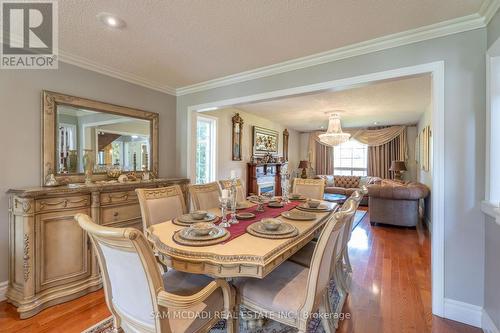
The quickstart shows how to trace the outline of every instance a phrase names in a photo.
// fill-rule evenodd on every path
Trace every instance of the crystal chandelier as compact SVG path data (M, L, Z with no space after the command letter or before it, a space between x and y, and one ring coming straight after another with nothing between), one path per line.
M331 146L335 146L348 141L350 137L350 134L342 132L340 117L338 113L331 113L329 119L329 123L328 128L326 133L320 134L318 135L320 142L326 145Z

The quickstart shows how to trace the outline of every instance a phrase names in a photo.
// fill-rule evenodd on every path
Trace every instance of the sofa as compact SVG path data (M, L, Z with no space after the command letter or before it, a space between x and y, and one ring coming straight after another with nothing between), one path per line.
M420 217L419 210L419 200L426 198L429 194L429 190L427 186L423 184L415 182L405 182L389 180L384 180L379 183L368 185L369 208L370 220L372 224L378 223L409 227L413 227L417 225Z
M328 175L317 175L316 178L320 178L325 180L325 193L339 194L346 195L348 198L355 190L360 190L362 186L367 186L372 184L376 184L381 183L382 179L378 177L364 176L350 176ZM365 206L368 205L368 198L369 197L365 196L360 204Z

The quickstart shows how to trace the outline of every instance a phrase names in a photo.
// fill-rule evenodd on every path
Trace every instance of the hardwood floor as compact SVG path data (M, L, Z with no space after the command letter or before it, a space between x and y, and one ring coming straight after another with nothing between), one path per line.
M378 225L370 226L368 213L353 232L349 247L350 258L353 269L352 289L344 307L344 312L351 314L351 319L344 320L339 328L338 333L394 333L407 332L424 333L428 332L443 333L471 333L482 332L481 329L433 316L431 309L431 274L430 239L428 231L421 226L414 229Z
M370 226L368 213L355 230L350 245L350 255L354 273L351 293L343 310L352 317L343 321L337 333L394 333L408 332L423 333L429 332L442 333L477 333L483 331L473 327L433 316L431 312L430 265L430 239L427 231L421 228L411 229L382 226ZM5 302L0 303L0 332L20 332L25 333L42 332L47 333L52 332L77 333L110 316L101 290L79 299L52 307L29 319L19 320L15 308Z

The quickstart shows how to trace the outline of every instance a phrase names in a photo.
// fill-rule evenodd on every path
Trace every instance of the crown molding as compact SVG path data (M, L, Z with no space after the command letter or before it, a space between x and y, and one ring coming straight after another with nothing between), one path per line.
M402 32L384 36L370 40L307 56L227 76L179 88L176 90L177 96L180 96L193 93L216 88L260 78L300 69L348 58L427 40L476 29L486 27L485 17L477 13L470 15ZM488 6L481 7L486 14L493 16L491 13L499 0L486 0Z
M94 62L90 60L67 52L59 48L59 61L70 64L92 71L128 82L134 84L165 93L176 96L176 89L172 87L163 85L157 82L152 81L131 73L117 70L111 67Z
M485 24L486 25L490 22L493 17L500 7L500 0L485 0L482 4L478 12L478 14L484 18Z

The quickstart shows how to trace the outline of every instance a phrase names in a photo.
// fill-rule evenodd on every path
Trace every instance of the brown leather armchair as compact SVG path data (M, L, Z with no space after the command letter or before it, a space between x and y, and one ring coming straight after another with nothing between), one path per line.
M380 184L368 185L369 206L370 220L372 224L379 223L411 227L417 225L419 218L419 200L426 198L429 194L429 190L427 186L421 183L411 182L404 183L390 180L383 180Z

